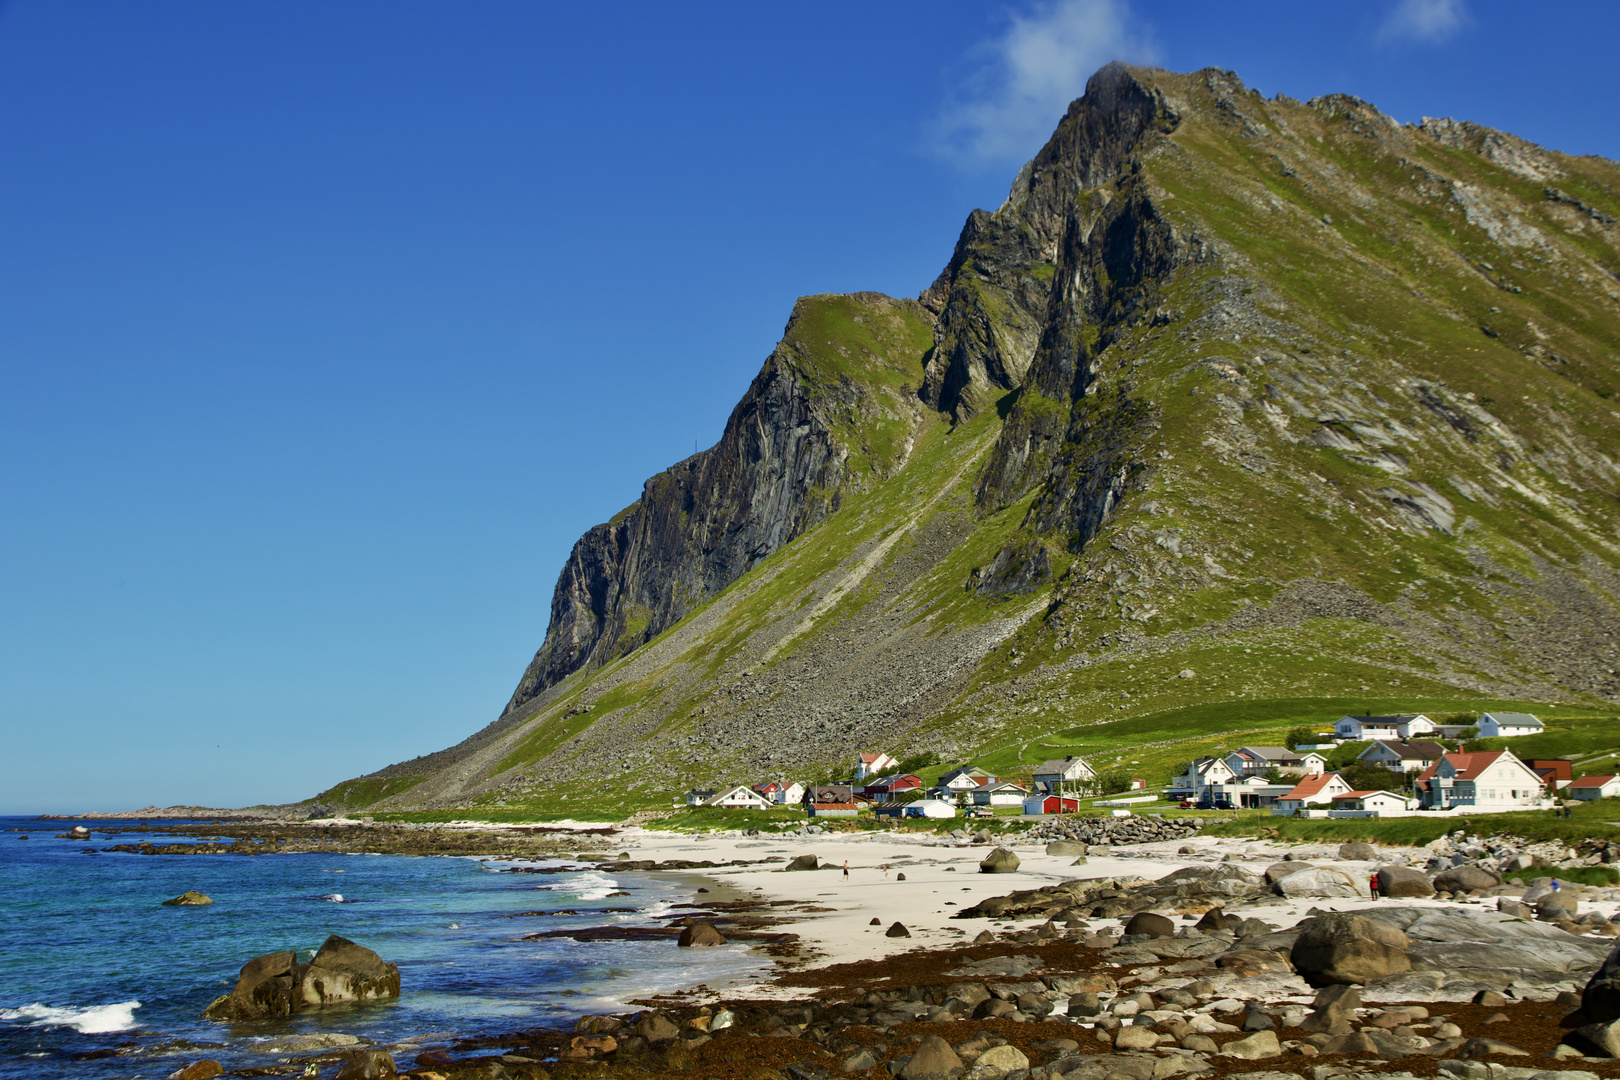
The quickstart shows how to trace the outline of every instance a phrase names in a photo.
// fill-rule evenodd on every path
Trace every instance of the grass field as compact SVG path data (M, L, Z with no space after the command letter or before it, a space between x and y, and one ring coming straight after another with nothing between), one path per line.
M1462 817L1420 816L1385 819L1298 819L1260 815L1206 826L1205 833L1220 836L1259 836L1262 830L1283 840L1310 841L1360 841L1389 845L1422 845L1458 830L1477 836L1509 834L1534 841L1561 841L1572 846L1585 839L1620 838L1620 800L1599 800L1575 806L1569 819L1555 817L1552 811L1470 815Z

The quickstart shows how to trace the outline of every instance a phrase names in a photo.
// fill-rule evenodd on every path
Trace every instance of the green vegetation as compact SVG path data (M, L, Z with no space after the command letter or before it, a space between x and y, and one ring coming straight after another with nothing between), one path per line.
M1596 803L1575 805L1570 818L1556 817L1552 811L1533 811L1456 817L1420 814L1409 817L1382 819L1300 819L1261 815L1208 825L1204 831L1212 835L1246 836L1273 835L1282 840L1326 842L1364 841L1389 845L1422 845L1459 830L1484 837L1498 834L1518 836L1531 841L1557 841L1573 846L1586 839L1620 839L1620 818L1611 807L1602 807Z
M1551 877L1565 883L1602 887L1609 887L1620 883L1620 871L1612 867L1600 865L1562 868L1534 868L1530 870L1513 872L1505 875L1504 880L1528 885L1538 879Z
M336 803L349 808L365 808L385 798L404 793L419 784L426 777L420 776L399 776L386 778L363 778L343 782L316 796L314 801L325 803Z

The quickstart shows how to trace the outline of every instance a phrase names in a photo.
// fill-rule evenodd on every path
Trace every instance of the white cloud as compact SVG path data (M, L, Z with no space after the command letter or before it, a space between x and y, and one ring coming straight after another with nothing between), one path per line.
M993 161L1029 159L1048 138L1072 100L1082 95L1088 77L1109 61L1148 62L1154 57L1144 23L1132 18L1123 0L1052 0L1022 14L1013 14L1005 34L981 47L987 61L969 81L970 92L947 108L939 124L940 147L951 157Z
M1461 27L1466 20L1464 0L1398 0L1380 27L1379 40L1385 43L1440 43L1447 39Z

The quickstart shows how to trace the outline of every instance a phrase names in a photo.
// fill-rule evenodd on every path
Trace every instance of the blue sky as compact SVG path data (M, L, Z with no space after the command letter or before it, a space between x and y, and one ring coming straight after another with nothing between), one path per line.
M1445 114L1492 124L1563 151L1620 157L1612 56L1620 5L1418 0L1341 5L1108 2L723 4L129 3L25 0L0 7L0 721L0 813L295 800L363 771L451 744L494 718L544 633L554 579L575 537L635 499L644 478L714 440L801 294L866 289L913 295L937 275L970 208L995 205L1093 69L1116 56L1178 69L1229 67L1266 94L1356 93L1402 120Z

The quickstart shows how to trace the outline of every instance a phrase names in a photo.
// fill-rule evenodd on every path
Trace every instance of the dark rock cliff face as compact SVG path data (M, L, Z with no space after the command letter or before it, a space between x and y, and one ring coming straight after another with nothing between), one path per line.
M814 351L827 351L824 310L833 304L860 324L926 322L929 313L918 303L867 293L846 297L801 299L777 347L729 418L719 443L646 481L641 498L611 522L594 527L577 542L557 581L545 640L502 714L508 716L576 670L598 667L650 640L778 549L837 511L850 477L850 453L868 448L848 445L851 418L886 412L878 393L836 366L830 371L815 367ZM859 337L830 345L846 368L850 354L904 348L890 340ZM820 331L812 344L805 341L811 323ZM901 365L905 358L875 357Z
M688 609L736 580L752 566L835 510L846 455L817 415L803 386L780 356L773 354L730 416L720 443L647 480L640 500L612 522L591 528L577 543L557 582L546 640L525 673L506 710L512 713L541 691L582 667L595 667L633 649L680 619ZM817 489L834 492L830 500L811 497Z
M1023 383L1042 352L1073 353L1076 315L1089 312L1076 294L1077 270L1083 256L1109 197L1097 190L1117 181L1154 134L1173 130L1177 118L1159 90L1143 84L1125 65L1110 64L1090 78L1085 96L1073 103L1052 139L1021 171L1003 208L994 215L974 210L964 228L949 266L922 297L941 311L936 330L937 345L920 396L935 407L958 416L973 414Z

